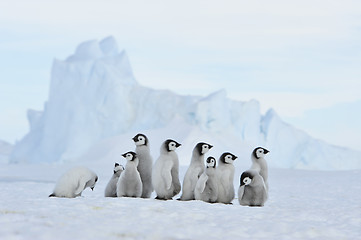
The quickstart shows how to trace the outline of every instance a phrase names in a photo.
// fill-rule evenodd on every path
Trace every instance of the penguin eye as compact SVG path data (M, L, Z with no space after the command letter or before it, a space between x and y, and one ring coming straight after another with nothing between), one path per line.
M247 177L243 179L243 184L244 182L247 186L250 182L251 183L252 180L248 177Z
M208 147L208 145L202 145L204 146L202 147L207 149Z

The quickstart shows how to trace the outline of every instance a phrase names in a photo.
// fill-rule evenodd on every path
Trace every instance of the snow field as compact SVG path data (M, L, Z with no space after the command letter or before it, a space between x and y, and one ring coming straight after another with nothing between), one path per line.
M258 239L361 239L361 187L359 183L361 179L361 171L338 171L328 172L274 169L270 169L270 186L269 199L263 208L239 206L237 198L233 200L233 205L211 204L200 201L183 202L174 200L166 201L151 199L119 198L107 198L103 197L105 187L111 176L112 168L100 168L98 164L87 166L99 174L99 180L93 192L89 189L84 190L82 197L72 199L47 197L54 187L58 176L71 166L67 165L9 165L3 164L0 169L0 239L193 239L243 239L247 238ZM239 174L234 178L236 191L239 184ZM182 167L180 176L182 180L187 167Z

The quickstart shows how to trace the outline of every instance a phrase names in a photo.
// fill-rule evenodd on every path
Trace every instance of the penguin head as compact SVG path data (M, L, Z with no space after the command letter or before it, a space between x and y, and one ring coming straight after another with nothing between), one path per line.
M113 169L114 173L115 174L119 173L119 176L121 172L124 171L124 167L118 163L115 163L114 170Z
M206 167L209 168L216 168L216 161L214 157L211 156L207 158L206 163Z
M257 159L263 158L268 152L269 154L269 150L266 149L262 147L258 147L254 149L252 155L253 153L253 156Z
M213 146L207 143L201 142L197 144L195 148L196 150L197 148L198 153L201 155L203 155L209 151Z
M98 176L96 175L94 175L91 180L90 180L86 183L86 187L89 186L93 192L96 183L98 180Z
M254 176L251 172L243 172L240 178L240 186L247 185L251 184L252 180L253 180Z
M148 138L143 134L140 133L138 134L137 135L133 137L133 141L134 141L136 146L144 145L148 145Z
M227 152L226 152L222 154L219 160L221 162L227 164L232 164L234 160L236 160L238 157L231 153Z
M129 161L134 161L137 157L136 153L131 151L128 152L123 154L122 156L125 158Z
M174 151L179 147L182 145L180 144L174 140L170 139L169 139L164 142L164 146L168 152Z

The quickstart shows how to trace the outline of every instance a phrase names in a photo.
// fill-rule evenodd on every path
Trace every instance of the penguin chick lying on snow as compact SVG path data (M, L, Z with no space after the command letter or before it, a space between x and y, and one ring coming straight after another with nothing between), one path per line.
M76 197L81 196L82 192L85 188L89 187L93 190L98 179L97 175L92 171L85 167L74 167L62 175L57 182L55 187L53 193L48 196L51 197L61 197L72 198Z

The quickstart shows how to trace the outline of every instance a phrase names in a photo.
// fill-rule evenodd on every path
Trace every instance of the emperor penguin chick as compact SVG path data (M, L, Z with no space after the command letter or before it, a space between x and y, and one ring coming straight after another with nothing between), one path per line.
M175 151L181 144L171 139L168 139L161 145L159 158L156 161L153 170L152 176L153 186L155 191L157 195L156 199L166 200L170 199L179 193L181 189L179 179L179 162L177 153Z
M182 195L180 199L181 201L193 200L195 199L194 192L195 187L199 178L204 171L204 154L208 152L213 146L207 143L201 142L194 147L192 154L191 162L189 167L186 172L183 182Z
M69 170L62 175L58 180L54 189L53 193L48 196L51 197L61 197L72 198L76 197L81 196L83 190L89 187L93 190L98 179L97 175L89 169L85 167L75 167Z
M217 170L218 186L218 195L217 202L221 203L230 204L232 204L231 203L235 196L234 183L233 185L234 173L235 169L233 163L233 161L237 159L237 156L233 155L232 153L226 152L224 153L223 153L219 159L218 164Z
M268 197L268 195L265 184L262 177L261 176L256 170L250 170L243 172L240 178L240 186L238 192L238 198L240 205L249 206L263 206L266 201Z
M137 167L139 163L139 160L135 152L130 151L122 155L123 157L127 159L127 163L126 164L125 169L122 174L121 174L117 183L117 196L120 197L140 197L142 193L142 184L139 172L138 173Z
M124 167L118 163L115 163L114 170L113 169L113 174L107 185L105 189L104 196L107 197L117 197L116 188L117 190L117 183L119 178L121 174L124 170Z
M264 156L270 151L262 147L258 147L253 150L251 158L252 160L252 165L250 169L258 171L260 175L263 179L267 190L268 192L268 166L266 161L264 158Z
M134 142L136 146L136 153L139 159L139 164L137 168L140 174L141 179L143 188L141 197L144 198L150 198L151 194L153 190L152 181L152 170L153 160L150 154L149 140L148 139L144 134L137 134L133 139Z
M215 203L217 199L218 195L218 186L216 172L216 161L214 157L208 157L206 161L206 168L205 170L198 180L196 184L194 194L195 194L195 198L196 200L200 200L211 203Z

